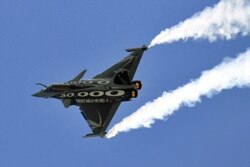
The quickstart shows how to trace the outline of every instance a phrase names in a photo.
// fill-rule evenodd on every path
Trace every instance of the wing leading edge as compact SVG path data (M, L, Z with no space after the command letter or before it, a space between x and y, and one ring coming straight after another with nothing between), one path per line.
M129 72L129 76L131 80L132 80L136 71L142 56L144 51L147 50L147 46L143 45L142 47L138 48L134 48L126 49L127 52L132 52L132 53L123 59L106 70L100 74L96 75L93 79L109 78L113 78L117 71L121 70L125 70Z

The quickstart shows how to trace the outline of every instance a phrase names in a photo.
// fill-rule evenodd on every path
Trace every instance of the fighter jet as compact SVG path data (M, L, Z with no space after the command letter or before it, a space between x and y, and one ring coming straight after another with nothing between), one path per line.
M65 108L74 105L78 106L80 110L82 115L87 122L93 133L83 136L86 137L93 137L97 136L101 137L105 137L107 127L111 121L121 102L126 101L130 101L138 96L138 90L140 90L142 86L141 81L137 80L133 80L136 71L142 56L145 50L147 50L147 46L143 45L143 47L126 49L126 51L131 53L126 57L103 72L95 76L89 80L81 80L87 70L84 70L71 80L64 83L54 84L47 86L43 84L37 83L45 88L39 91L32 95L32 96L44 98L53 98L61 100Z

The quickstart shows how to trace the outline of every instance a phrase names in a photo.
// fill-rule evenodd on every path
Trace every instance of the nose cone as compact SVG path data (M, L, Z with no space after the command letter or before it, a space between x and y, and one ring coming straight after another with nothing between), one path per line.
M48 98L53 97L59 93L55 92L51 92L46 89L44 90L42 90L37 92L32 95L32 96L37 97L44 98Z
M32 96L37 97L48 98L47 93L46 93L42 90L40 91L39 91L33 94Z

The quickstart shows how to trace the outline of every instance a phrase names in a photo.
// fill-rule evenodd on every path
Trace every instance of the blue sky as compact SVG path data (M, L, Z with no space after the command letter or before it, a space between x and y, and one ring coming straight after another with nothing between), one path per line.
M86 2L79 0L24 0L1 0L0 5L0 72L1 76L0 125L0 166L12 167L17 166L87 166L132 166L211 167L223 166L232 167L238 166L245 167L250 167L250 111L250 88L226 90L212 98L202 98L202 103L192 108L183 107L171 117L164 121L158 121L149 129L142 129L134 130L128 133L122 133L111 139L102 139L96 138L82 139L81 135L91 132L76 106L65 110L60 101L52 99L40 99L29 96L40 89L35 83L40 82L47 84L54 82L63 82L71 79L83 69L88 69L86 78L91 78L128 54L123 49L148 44L163 29L173 26L206 7L218 3L216 0L199 1L191 0L159 1L96 1ZM134 79L142 80L143 88L139 93L139 97L131 102L122 104L116 114L109 127L120 121L125 117L147 102L161 95L163 91L173 90L195 78L199 77L202 71L209 69L218 64L227 56L234 57L238 53L244 52L250 45L250 36L240 37L229 41L222 40L212 43L205 40L178 42L156 46L146 51Z

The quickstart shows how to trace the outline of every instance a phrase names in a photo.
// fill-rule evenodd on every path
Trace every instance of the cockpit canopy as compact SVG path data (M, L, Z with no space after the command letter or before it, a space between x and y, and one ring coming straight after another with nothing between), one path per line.
M66 84L51 84L51 86L50 84L48 88L54 91L67 91L72 89L72 85Z

